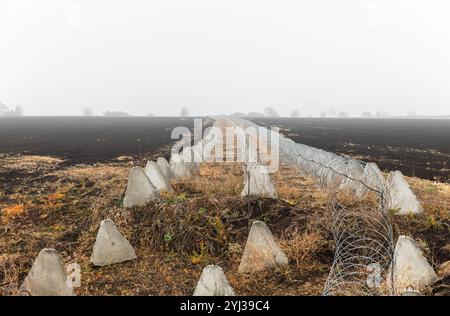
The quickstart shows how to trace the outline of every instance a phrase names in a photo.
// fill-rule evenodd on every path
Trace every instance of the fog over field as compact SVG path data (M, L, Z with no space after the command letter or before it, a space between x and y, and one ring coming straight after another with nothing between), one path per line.
M11 109L20 104L26 115L63 115L102 114L107 111L123 111L136 115L177 115L184 105L192 115L261 111L270 105L283 115L296 111L302 116L337 115L341 112L356 116L364 112L400 114L450 115L450 3L445 0L411 0L280 1L231 1L222 2L202 0L181 1L68 0L0 0L0 101Z
M146 308L162 308L166 313L263 311L279 314L305 306L305 296L419 296L450 296L450 2L446 0L221 0L0 0L0 302L3 296L146 296ZM331 306L313 301L311 307Z

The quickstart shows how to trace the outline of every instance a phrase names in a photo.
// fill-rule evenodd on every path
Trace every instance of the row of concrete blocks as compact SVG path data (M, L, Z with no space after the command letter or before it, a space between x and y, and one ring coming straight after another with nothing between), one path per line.
M182 149L181 153L172 153L169 162L163 157L158 158L156 162L149 161L144 169L139 167L132 167L129 172L127 187L124 198L123 205L126 208L137 206L142 206L160 197L160 193L174 194L174 191L170 184L170 180L183 180L191 178L199 172L200 161L204 158L202 149L206 144L214 139L214 130L210 130L205 137L205 138L193 146L181 146L181 142L178 143Z
M21 286L19 294L35 296L75 296L74 290L68 281L61 258L57 251L53 249L43 249L35 260L29 273ZM266 224L256 220L251 227L238 270L241 273L251 273L263 270L287 265L289 260L279 246ZM91 257L91 263L96 266L107 266L137 259L136 253L130 243L119 231L113 221L108 219L102 221L99 228ZM197 296L223 296L234 295L234 291L230 285L223 271L219 266L209 265L204 268L193 294Z
M145 168L137 167L131 168L128 175L128 181L123 204L125 208L144 205L150 201L159 198L161 193L171 194L175 193L169 180L190 178L198 172L197 164L185 163L181 154L172 154L169 164L165 158L158 158L157 162L149 161ZM20 293L36 296L47 295L74 295L73 289L69 284L59 254L53 249L43 249L35 260L31 270L20 288ZM136 259L137 257L133 248L129 242L118 230L112 220L106 219L101 222L91 256L91 262L96 266L106 266Z
M305 174L317 180L318 183L324 187L331 188L336 190L349 191L354 193L355 198L360 198L371 192L378 194L382 194L387 208L395 211L394 213L400 215L415 214L423 212L423 208L420 202L412 191L403 174L399 171L391 171L386 179L384 175L375 163L366 163L346 157L342 157L326 151L297 143L280 136L280 149L281 161L289 165L295 166Z
M372 192L383 195L383 200L386 204L386 208L392 210L394 214L403 215L423 213L423 207L411 189L403 174L399 171L391 171L386 179L384 175L375 163L367 163L347 157L343 157L320 149L305 145L296 143L292 140L278 134L279 144L280 161L287 165L294 166L301 170L303 174L310 176L318 182L321 186L338 190L346 190L354 193L355 198L363 198L367 193ZM246 128L251 127L260 128L255 124L244 119L229 118L235 126ZM274 196L270 183L268 182L269 176L265 176L259 183L263 183L266 178L268 183L266 190L257 189L262 186L256 184L252 186L265 195ZM266 129L266 139L271 139L271 134L276 132ZM242 193L243 196L248 190Z
M414 214L423 212L423 207L415 195L401 172L397 171L390 172L387 180L375 163L365 163L346 157L342 157L320 149L296 143L280 135L280 154L283 162L298 167L306 175L310 176L326 187L331 187L335 189L352 191L358 199L369 192L381 193L388 209L393 210L395 214L401 215ZM187 148L180 154L172 154L170 164L163 158L158 158L157 163L149 162L144 170L138 167L131 168L129 179L124 201L124 207L141 206L158 197L160 192L165 191L169 193L174 193L168 180L189 178L198 172L198 163L194 162L202 159L201 148L199 144ZM245 168L244 187L241 196L253 195L277 198L277 192L266 166L258 163L247 163ZM202 141L204 146L215 135L211 133ZM244 129L249 126L250 122L245 121ZM266 133L274 133L268 129ZM244 124L241 119L240 124Z
M146 204L150 201L159 198L161 193L171 194L175 193L170 183L170 180L178 180L190 178L198 172L198 166L194 163L185 163L180 154L175 154L171 156L170 163L163 157L158 158L156 162L152 161L147 162L146 168L136 167L132 167L129 172L127 186L123 202L123 206L126 208L137 206L142 206Z
M360 198L369 192L375 192L382 195L387 208L399 215L424 212L422 206L412 191L403 175L400 171L390 172L387 179L375 163L365 163L349 158L343 157L312 147L296 143L280 135L279 136L281 161L292 166L296 166L305 174L317 180L321 185L335 189L353 191L356 198ZM393 278L386 281L394 281L395 294L406 293L405 289L412 288L421 290L425 287L433 284L437 279L434 271L411 238L404 236L400 236L396 245L393 262ZM247 164L246 172L245 185L242 195L263 195L275 198L277 193L269 175L262 164ZM256 125L248 121L239 119L233 119L231 124L245 128ZM269 133L274 133L273 131L265 130ZM270 140L270 135L265 138Z
M280 158L285 164L298 167L303 173L317 180L322 186L334 189L352 191L356 198L361 198L370 191L382 195L387 208L395 211L395 214L402 215L424 212L422 206L410 188L406 180L400 171L390 172L387 179L375 163L365 163L350 158L342 157L320 149L296 143L278 134L280 145ZM388 285L394 280L393 288L396 294L405 293L417 293L425 287L433 284L437 279L435 272L426 260L413 240L405 236L400 236L396 245L393 262L394 271L391 266L392 277L387 280ZM256 193L263 195L276 195L275 189L270 180L270 175L259 172L256 165L252 166L247 166L249 180L245 179L246 187L241 195ZM253 123L238 119L239 122L233 122L236 126L247 127L252 126L257 127ZM274 132L267 130L267 134ZM252 184L249 190L248 183ZM255 192L251 192L252 186ZM415 290L407 292L411 288Z
M407 293L417 293L434 284L438 279L436 274L413 239L406 236L400 236L396 245L391 270L387 275L392 275L392 279L388 276L387 281L388 286L392 286L396 295L401 295ZM60 255L53 249L43 249L35 260L31 269L20 289L20 294L26 294L34 296L49 295L62 295L67 296L74 295L73 288L69 285ZM241 273L252 273L267 269L271 269L288 265L288 258L279 246L266 224L256 220L251 227L238 270ZM114 222L108 219L101 222L91 257L92 264L96 266L107 266L137 259L136 253L130 243L118 230ZM234 295L234 291L221 268L214 265L209 265L203 270L193 294L197 296L223 296Z

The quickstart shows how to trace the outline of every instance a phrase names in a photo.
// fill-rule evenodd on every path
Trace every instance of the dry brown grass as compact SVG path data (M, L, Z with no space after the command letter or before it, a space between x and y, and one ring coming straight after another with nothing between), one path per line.
M450 183L443 183L427 180L410 177L407 177L407 180L411 187L413 191L424 206L425 211L428 215L436 217L436 219L441 220L450 219Z
M319 231L307 232L299 232L298 228L294 227L292 232L285 232L281 241L281 246L289 257L293 259L293 263L298 269L307 270L316 269L317 260L317 256L329 243Z
M411 188L423 205L424 213L420 214L405 216L393 216L393 222L395 230L397 234L410 235L417 241L427 258L435 268L446 261L450 260L450 184L415 178L407 177L407 180Z
M0 295L7 296L14 295L18 290L20 285L19 281L19 273L17 265L15 264L15 260L14 256L1 255L0 258Z
M2 161L2 167L5 168L16 169L14 170L21 169L35 169L47 165L56 165L60 164L64 162L64 160L58 158L46 156L26 155L17 155L13 156L5 156L1 157Z
M187 180L177 181L173 183L174 187L178 192L183 191L191 193L215 196L239 196L243 188L243 170L241 165L236 163L209 163L207 164L202 164L199 171L199 175Z
M283 166L274 178L280 199L240 198L243 185L243 169L238 163L202 165L199 175L187 180L172 183L177 193L143 207L124 210L119 207L126 184L130 162L113 164L81 165L64 167L57 164L46 165L46 158L42 164L28 165L23 181L14 184L0 201L0 210L22 205L24 209L0 224L0 294L11 294L22 282L29 270L34 259L42 248L53 247L64 257L65 264L76 262L82 267L82 286L75 291L80 295L191 295L203 266L210 263L222 266L236 293L242 295L320 295L333 257L333 243L330 229L329 194L320 189L310 180L302 177L294 170ZM413 189L424 203L425 215L415 218L396 218L395 225L398 232L411 234L424 242L435 265L442 263L445 256L435 248L441 245L437 240L448 241L449 233L442 229L448 222L449 185L408 178ZM252 220L264 220L278 239L290 262L289 268L276 271L267 271L252 275L241 275L237 270ZM98 269L90 264L89 259L100 221L106 218L113 219L121 232L132 242L139 260ZM10 157L6 166L0 166L0 170L14 171L16 165L25 166ZM432 215L436 223L429 219Z
M305 204L301 209L291 201L252 198L243 200L239 196L243 186L243 170L238 164L218 164L202 165L200 175L186 181L174 183L178 195L145 206L127 211L118 208L126 184L128 163L118 164L81 165L53 170L41 174L38 181L29 183L27 187L16 188L10 199L3 201L2 205L11 206L13 202L28 203L23 213L13 218L0 232L2 239L0 246L18 272L14 274L17 284L24 278L38 252L45 247L53 247L60 252L66 263L77 262L81 265L83 274L82 287L77 290L78 294L152 294L168 295L191 294L203 266L209 263L217 263L225 268L238 292L242 294L284 294L301 294L303 283L297 280L306 280L312 285L318 274L324 277L326 273L321 262L315 274L305 274L297 263L288 271L266 273L264 279L256 282L255 278L239 275L237 269L251 221L258 219L266 221L276 236L282 236L282 244L303 242L292 234L283 235L284 229L298 225L307 227L314 212L324 212L325 204L312 205L310 210ZM95 268L88 262L100 220L111 217L122 232L133 244L139 257L137 261L106 268ZM305 197L305 192L296 194L286 184L286 177L281 176L277 182L281 196L298 201ZM325 258L331 254L328 244L317 248ZM315 294L319 294L321 284L317 283ZM307 191L310 195L318 191L312 188ZM296 258L290 257L294 263Z
M24 211L24 205L22 204L14 204L16 205L12 205L3 209L2 210L2 221L4 222L8 222L11 217L15 217L21 215Z

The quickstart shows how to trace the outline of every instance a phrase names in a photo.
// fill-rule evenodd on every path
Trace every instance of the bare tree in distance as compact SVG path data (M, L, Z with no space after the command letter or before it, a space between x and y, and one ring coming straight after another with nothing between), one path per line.
M298 110L294 110L293 112L292 110L291 117L296 118L300 116L300 114Z
M320 115L322 118L326 117L327 115L327 113L325 112L321 112Z
M269 117L279 117L279 114L278 113L273 107L269 106L264 109L264 114L268 116Z
M346 112L339 112L339 117L342 118L348 118L349 116L350 115Z
M0 116L2 116L6 114L8 110L8 108L4 104L0 102Z
M183 117L189 116L189 111L187 107L182 107L180 111L180 116Z
M15 116L22 116L24 115L24 111L22 107L19 105L18 104L15 108L14 113Z
M0 103L0 116L16 117L23 116L24 112L22 107L19 105L18 105L13 109L9 110L5 105Z
M83 116L85 116L89 117L94 115L94 112L92 108L83 108L82 113L83 111Z
M338 112L339 111L335 108L330 108L329 111L331 117L336 117L336 116Z
M383 112L379 110L376 112L376 116L379 117L390 117L391 115L391 114L384 112Z

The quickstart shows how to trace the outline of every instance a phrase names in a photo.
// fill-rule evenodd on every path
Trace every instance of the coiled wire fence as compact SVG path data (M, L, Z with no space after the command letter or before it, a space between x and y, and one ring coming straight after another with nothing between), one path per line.
M276 132L265 129L267 135L266 139L270 141L272 133L277 133L279 153L280 162L296 168L303 174L313 178L318 185L330 193L329 203L332 214L332 228L335 244L335 253L330 272L324 286L323 295L393 295L391 268L395 246L392 226L390 220L390 213L387 202L389 198L385 186L384 177L376 165L341 156L319 149L297 143L280 135ZM232 124L243 128L253 127L262 128L257 125L246 120L231 118Z

